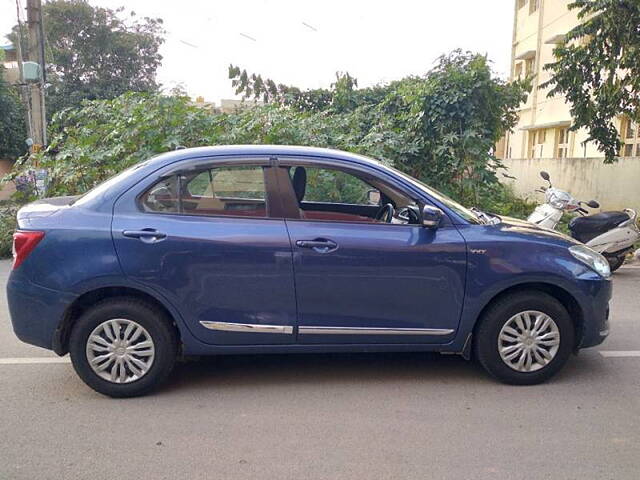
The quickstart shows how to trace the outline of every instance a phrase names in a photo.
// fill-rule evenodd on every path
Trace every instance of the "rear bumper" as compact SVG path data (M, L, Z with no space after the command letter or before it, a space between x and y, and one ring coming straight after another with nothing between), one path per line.
M76 297L70 294L61 292L36 285L14 271L7 282L7 297L12 326L17 337L24 342L51 350L53 349L55 332L61 321L67 308Z

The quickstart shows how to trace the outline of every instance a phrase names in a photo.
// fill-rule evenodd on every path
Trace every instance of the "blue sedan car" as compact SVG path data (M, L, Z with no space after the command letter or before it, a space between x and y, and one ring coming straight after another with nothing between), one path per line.
M534 384L548 379L563 366L572 352L601 343L607 335L611 286L608 263L601 255L561 234L520 221L465 208L413 178L369 158L333 150L280 146L224 146L179 150L142 162L80 196L44 199L25 206L18 213L19 228L14 237L14 264L7 288L11 318L16 335L25 342L70 355L77 374L93 389L109 396L122 397L145 394L168 377L178 356L284 352L431 351L474 356L493 377L510 384Z

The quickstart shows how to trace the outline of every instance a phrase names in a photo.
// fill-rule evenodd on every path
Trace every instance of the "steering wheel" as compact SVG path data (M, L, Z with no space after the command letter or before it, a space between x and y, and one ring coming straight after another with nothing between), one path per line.
M395 210L391 203L387 203L380 208L375 217L375 220L380 222L391 223Z
M400 209L396 214L399 219L409 224L420 224L420 217L418 207L413 205L408 206Z

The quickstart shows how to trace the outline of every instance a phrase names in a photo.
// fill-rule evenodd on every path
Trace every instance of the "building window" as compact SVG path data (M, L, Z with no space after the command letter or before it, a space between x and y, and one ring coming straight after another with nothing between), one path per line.
M567 158L569 151L569 128L558 128L556 135L556 158Z
M626 157L640 156L640 136L638 123L627 119L623 120L622 139L624 143L621 156Z
M523 72L522 66L522 62L518 62L515 66L515 72L514 77L518 79L521 79L522 75L522 70Z
M546 140L546 130L544 129L530 131L529 138L529 158L541 158L543 151L543 146Z
M529 14L533 14L534 13L538 10L539 6L539 1L541 0L530 0L529 7Z
M525 75L528 76L534 74L535 66L535 56L534 58L530 58L526 59L525 64Z

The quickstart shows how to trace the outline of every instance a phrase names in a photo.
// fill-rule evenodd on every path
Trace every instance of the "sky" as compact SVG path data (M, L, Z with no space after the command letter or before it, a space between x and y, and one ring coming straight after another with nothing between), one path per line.
M218 103L221 98L236 98L226 71L230 63L281 83L306 88L330 87L337 71L347 71L358 79L359 86L368 86L401 78L407 75L420 75L429 70L439 56L457 48L487 54L497 74L506 78L509 68L513 19L513 0L340 0L307 1L303 0L179 0L90 0L91 4L114 8L125 5L139 16L162 17L166 31L166 41L162 47L163 63L158 72L158 80L167 89L181 84L191 96L203 96L206 100ZM16 0L0 0L0 34L5 35L16 21Z

